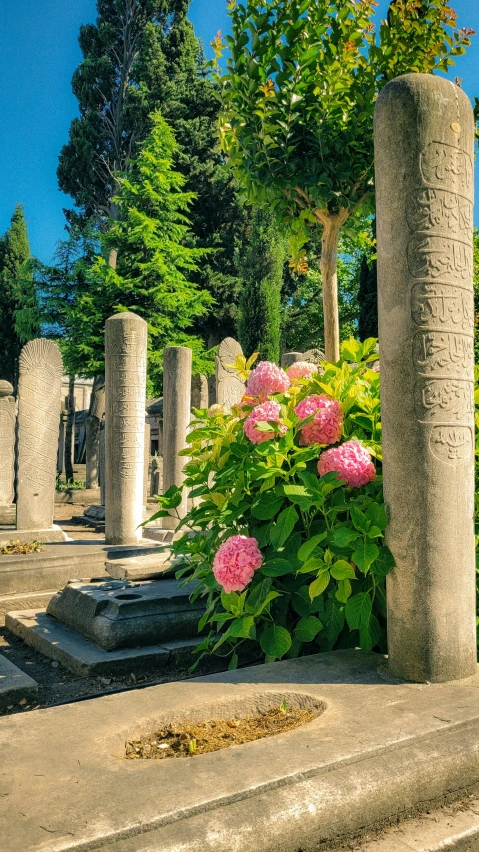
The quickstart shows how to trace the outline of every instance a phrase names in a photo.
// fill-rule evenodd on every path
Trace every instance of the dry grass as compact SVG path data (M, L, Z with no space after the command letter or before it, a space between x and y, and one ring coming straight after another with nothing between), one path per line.
M137 741L126 741L126 759L157 759L190 757L242 744L288 731L309 722L318 715L317 710L289 709L283 706L243 719L212 720L174 725L143 737Z
M44 550L43 544L35 539L33 542L22 543L18 540L10 540L8 543L0 546L0 554L5 555L12 555L19 554L26 555L31 553L40 552Z

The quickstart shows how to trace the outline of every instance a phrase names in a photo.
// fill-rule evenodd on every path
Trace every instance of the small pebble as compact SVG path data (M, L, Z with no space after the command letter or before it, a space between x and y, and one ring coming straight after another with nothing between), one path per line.
M101 678L100 679L100 683L103 685L107 685L111 684L112 680L111 678L107 678L103 677Z
M25 706L27 702L26 698L22 698L18 703L23 706L24 704Z
M51 667L53 668L57 668L59 667L59 663L58 661L54 661L51 663Z

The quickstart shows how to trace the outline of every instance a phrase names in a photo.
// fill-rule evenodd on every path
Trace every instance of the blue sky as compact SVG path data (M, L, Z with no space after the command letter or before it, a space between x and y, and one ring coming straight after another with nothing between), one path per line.
M70 206L70 199L58 190L56 179L56 167L61 146L67 141L70 122L77 112L75 99L71 91L71 76L80 59L77 37L80 25L94 20L96 15L96 0L3 0L0 21L0 160L3 170L0 194L0 234L7 229L15 204L24 202L32 252L46 263L50 260L57 242L63 235L64 220L61 208ZM477 69L479 63L479 0L452 0L459 17L459 24L474 28L478 33L467 55L459 58L454 73L463 78L463 87L470 97L479 96L479 83ZM226 0L192 0L190 14L197 33L207 46L218 30L228 31ZM388 5L388 0L380 0L379 12L383 14ZM479 183L476 178L476 193L479 194ZM478 210L475 221L479 223Z

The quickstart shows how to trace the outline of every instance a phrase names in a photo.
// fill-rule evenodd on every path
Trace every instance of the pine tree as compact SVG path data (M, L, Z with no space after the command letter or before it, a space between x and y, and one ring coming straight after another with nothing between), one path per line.
M113 200L116 190L114 174L128 175L130 164L151 127L150 115L158 109L175 130L176 141L175 166L186 178L185 191L196 193L190 209L191 229L188 235L188 246L215 249L191 276L201 289L207 289L216 300L215 311L196 320L195 329L210 347L234 330L238 299L238 283L235 256L243 228L243 214L234 179L224 163L224 156L217 149L217 84L212 81L206 69L204 56L191 24L186 17L190 0L98 0L97 24L81 27L80 38L83 60L73 77L73 89L79 103L80 117L72 122L69 141L61 152L58 174L60 188L73 196L83 219L94 217L105 230L109 219L118 216ZM78 215L69 211L69 221L78 221Z
M30 249L25 219L22 205L18 205L13 214L10 227L0 241L0 378L8 380L15 386L18 378L18 360L22 346L40 333L40 319L36 289L30 263Z
M204 369L207 361L201 339L191 333L192 320L206 312L212 298L188 279L188 274L196 270L197 262L204 254L203 250L185 246L189 228L187 210L193 195L183 191L184 177L172 168L176 145L172 131L158 112L152 119L153 127L138 156L132 163L128 178L119 178L120 191L115 200L118 208L118 218L101 238L102 253L97 256L90 269L83 268L84 280L69 311L69 339L82 363L82 374L92 376L104 372L103 332L105 320L116 311L129 310L137 313L148 322L150 346L148 366L151 392L159 392L161 388L162 349L167 345L187 345L193 347L196 369ZM118 252L116 269L112 268L105 258L114 246Z
M238 334L243 350L248 357L257 350L261 360L278 361L280 352L281 302L281 292L283 281L283 269L286 251L285 241L279 234L277 224L271 215L257 208L253 214L249 238L246 244L240 267L241 282L240 311L238 326Z

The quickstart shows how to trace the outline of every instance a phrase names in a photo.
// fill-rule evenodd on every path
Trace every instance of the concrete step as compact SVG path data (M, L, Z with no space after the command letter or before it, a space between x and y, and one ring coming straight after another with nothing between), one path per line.
M23 593L0 596L0 626L4 626L5 622L6 613L13 611L46 608L51 598L59 590L55 589L49 589L28 593Z

